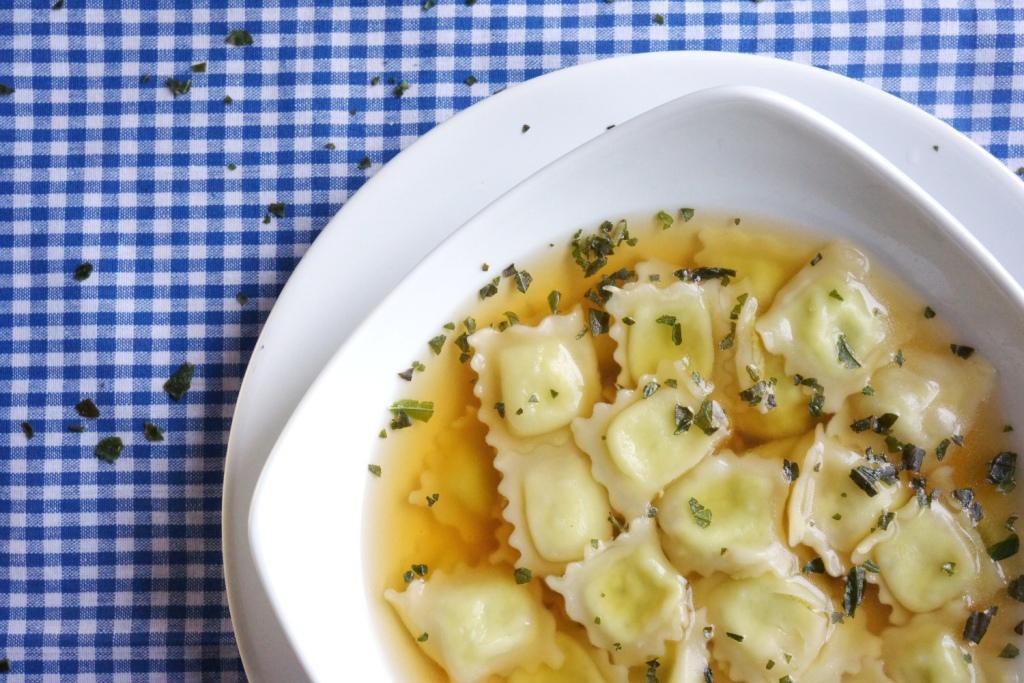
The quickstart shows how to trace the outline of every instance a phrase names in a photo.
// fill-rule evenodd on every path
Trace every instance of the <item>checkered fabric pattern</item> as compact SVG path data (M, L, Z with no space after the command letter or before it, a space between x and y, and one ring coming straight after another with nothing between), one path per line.
M285 280L318 231L370 174L434 125L507 85L559 68L630 52L691 49L765 53L826 68L882 88L945 119L1015 169L1024 164L1024 9L1008 3L935 2L883 3L635 1L518 2L443 0L425 10L418 2L268 0L247 6L216 0L68 0L51 10L51 0L11 1L0 9L0 236L0 657L10 658L10 680L229 680L243 678L226 603L219 543L223 461L233 402L258 331ZM160 388L171 372L186 359L197 367L191 392L178 403ZM94 457L99 438L121 436L126 450L113 465ZM87 396L99 407L99 419L80 418L73 406ZM250 47L225 44L228 32L244 27L254 38ZM142 435L145 421L166 429L166 441L151 443ZM79 283L71 274L82 261L95 264L93 275ZM191 80L191 90L173 97L166 79ZM274 201L286 204L282 217L265 217ZM21 430L27 420L35 430L30 440Z

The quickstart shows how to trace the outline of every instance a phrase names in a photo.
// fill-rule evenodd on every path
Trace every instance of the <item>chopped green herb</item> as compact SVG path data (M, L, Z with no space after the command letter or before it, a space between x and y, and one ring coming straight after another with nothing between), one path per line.
M656 323L665 325L669 327L672 341L674 345L679 346L682 342L682 329L681 325L677 320L675 316L667 315L662 315L656 319Z
M164 83L174 98L181 96L190 92L192 83L190 79L182 80L172 78L168 78Z
M588 308L588 316L589 330L592 336L596 337L608 332L609 328L609 313L592 308Z
M520 585L528 583L532 580L532 573L530 569L521 567L514 570L514 578L516 583Z
M695 523L702 528L706 528L711 524L712 518L712 511L700 504L696 498L691 497L688 502L691 513Z
M656 381L651 381L644 385L642 392L642 398L646 399L653 395L657 392L660 386Z
M502 402L497 402L494 407L496 411L499 415L499 417L504 418L505 416L505 404Z
M903 445L902 452L902 456L901 461L903 470L913 472L919 472L926 454L925 450L910 443Z
M817 265L822 259L823 257L821 253L819 252L814 256L810 262L810 264L812 267Z
M196 63L191 66L191 71L194 73L205 73L207 65L205 61L200 63Z
M387 438L387 434L386 430L382 428L379 432L378 434L378 438L381 439L385 439Z
M839 293L836 289L832 289L829 293L829 296L832 298L842 302L844 299Z
M873 388L869 385L865 385L861 390L861 394L867 396L871 396L875 393Z
M34 429L31 423L27 421L23 421L20 426L25 437L28 441L34 437Z
M783 459L783 473L784 477L788 483L792 483L798 479L800 474L800 469L798 464L787 459Z
M741 643L744 641L744 636L742 635L730 632L726 632L725 635L731 639Z
M86 398L76 404L75 408L76 412L82 417L90 419L97 419L100 415L100 411L91 398Z
M676 403L674 409L673 416L675 427L674 435L682 433L688 432L692 424L694 415L688 407Z
M895 352L893 357L893 361L898 367L902 367L905 362L905 357L901 348Z
M472 86L478 82L477 78L471 74L464 79L464 84L468 86Z
M1015 488L1015 475L1017 455L1016 453L1005 451L998 454L990 461L986 480L990 483L996 486L997 490L1002 493L1007 493L1011 491Z
M76 267L73 272L73 279L78 282L82 282L88 279L92 273L94 268L92 263L84 262Z
M657 671L660 666L659 658L654 658L645 662L647 668L645 674L645 679L644 683L659 683L659 679L657 675Z
M110 436L100 440L95 449L95 455L100 459L108 463L112 463L116 461L120 455L124 447L122 439L116 436Z
M847 341L845 334L840 334L837 339L837 349L838 361L845 367L849 369L856 369L862 367L860 362L856 359L852 350Z
M432 338L428 341L428 345L432 352L435 356L440 354L446 340L445 335L441 334Z
M382 471L381 466L377 464L368 464L368 470L373 476L377 477L381 477Z
M517 289L522 293L526 293L533 279L530 273L524 270L517 270L513 277L513 280Z
M237 169L237 165L233 163L230 163L226 166L229 171L233 171Z
M936 452L935 452L937 461L941 462L946 456L948 449L951 444L951 440L945 437L939 444L936 448Z
M529 124L523 124L521 128L521 133L525 134L527 132L531 129Z
M654 14L652 18L654 23L658 25L664 25L665 21L665 17L661 14Z
M412 399L403 399L393 403L389 408L390 412L395 415L403 414L412 419L426 423L432 417L434 410L434 403L431 401L420 401Z
M842 519L842 515L839 513L835 513L832 515L832 519L837 521Z
M222 101L224 105L230 105L234 102L233 98L229 95L225 95ZM333 143L327 143L330 147L325 146L325 148L330 149L334 149Z
M973 347L956 344L951 344L950 347L952 353L962 359L967 359L971 357L975 350Z
M614 224L610 221L603 222L595 233L584 236L581 229L573 235L571 242L571 254L574 260L584 272L585 277L589 277L595 274L606 265L610 256L614 254L616 248L624 242L630 246L636 245L636 239L631 237L626 220L621 220Z
M392 91L393 95L397 98L403 97L404 93L410 89L410 84L403 80L396 84Z
M479 290L479 296L482 301L492 296L496 295L498 291L497 286L500 281L500 276L492 279L489 283Z
M987 547L987 551L989 555L993 560L1000 561L1013 556L1019 551L1019 536L1015 533L1012 534L1006 538Z
M725 423L725 414L722 408L716 401L709 399L702 400L702 402L692 422L705 433L703 434L710 436L719 430Z
M736 271L728 268L714 267L699 267L692 269L680 269L673 272L673 275L682 281L698 283L709 280L720 279L724 285L728 285L731 278L736 277Z
M194 367L190 362L185 362L180 365L171 375L163 385L165 391L174 401L180 401L191 387L191 383L194 373Z
M426 496L427 507L432 507L438 501L439 497L439 493L434 493Z
M695 210L692 208L680 208L680 216L684 222L689 222L693 218L695 214Z
M557 290L552 290L548 295L547 300L551 314L557 314L560 301L561 297L561 293Z
M653 505L649 504L646 513L647 518L656 518L658 514L658 508Z
M286 208L286 204L277 202L268 205L267 209L269 213L273 215L279 219L283 219L285 216Z
M597 538L593 538L591 539L590 540L590 544L593 549L597 550L599 547L600 543L598 539Z
M15 88L12 87L5 84L0 83L0 96L9 96L15 92Z
M84 433L86 429L84 425L80 424L69 424L67 430L71 433Z
M143 426L143 433L146 440L150 442L164 442L164 430L155 424L146 421Z
M843 609L845 614L854 618L857 607L862 603L864 595L865 569L861 566L853 566L847 576L844 584L843 599Z
M1003 648L998 655L998 657L1008 659L1013 659L1019 656L1020 652L1019 648L1012 644L1007 643Z
M9 658L3 657L5 658L0 658L0 673L9 673L11 669L11 664Z
M655 218L661 226L663 230L670 228L673 224L674 220L672 216L663 210L661 210L656 214Z
M970 518L974 523L978 523L982 519L983 515L982 509L980 505L975 499L975 495L973 489L969 488L960 488L952 490L951 494L965 512L967 512ZM1012 527L1008 530L1013 531Z
M995 605L981 612L971 612L965 623L963 634L963 638L965 641L977 644L981 641L998 609Z
M253 44L253 37L249 32L243 29L235 29L229 33L225 40L226 43L233 46L249 46Z
M869 559L864 562L862 566L864 567L865 571L877 574L880 573L880 567L873 561Z
M359 161L357 166L359 170L366 170L372 167L372 160L367 156L365 156Z
M935 317L936 313L934 309L930 306L925 306L923 314L926 319L931 319Z

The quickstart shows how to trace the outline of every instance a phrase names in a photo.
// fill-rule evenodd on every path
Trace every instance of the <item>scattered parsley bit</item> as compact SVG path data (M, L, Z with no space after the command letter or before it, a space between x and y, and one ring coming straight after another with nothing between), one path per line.
M163 385L164 390L174 401L180 401L190 389L194 373L194 366L188 362L184 362L177 368Z
M428 341L428 345L432 352L435 356L440 354L446 340L445 335L441 334L432 338Z
M658 25L665 25L665 17L661 14L654 14L652 18L653 22Z
M20 426L22 431L24 435L27 440L31 440L34 436L34 429L31 423L27 421L23 421Z
M521 133L525 134L527 132L531 129L529 124L523 124L521 128Z
M492 296L496 295L498 291L497 286L500 281L500 275L489 282L489 283L480 289L478 293L481 300L484 300ZM485 267L484 270L488 270Z
M677 320L675 316L669 315L663 315L658 317L655 321L658 324L666 325L670 328L670 332L673 343L677 346L681 345L682 341L682 329L681 325Z
M387 434L386 430L382 428L379 432L378 434L378 438L381 439L385 439L387 438Z
M966 620L963 635L965 641L977 644L982 640L990 624L992 619L996 614L998 609L995 605L981 612L972 612Z
M946 456L948 449L951 443L951 439L945 438L937 445L935 453L937 461L941 462Z
M856 359L852 350L848 343L845 334L839 334L837 340L837 353L838 361L845 367L849 369L856 369L862 367L860 362Z
M3 657L5 658L0 658L0 673L9 673L11 669L11 664L9 658Z
M925 306L923 314L926 319L931 319L935 317L936 313L934 309L930 306Z
M521 585L528 583L532 580L532 574L531 569L520 567L515 569L513 574L516 584Z
M205 73L207 68L206 62L202 62L191 65L191 71L194 73Z
M155 424L146 421L143 426L143 433L146 440L150 442L164 442L164 430Z
M421 10L425 12L433 8L436 4L436 0L424 0L421 6Z
M680 216L684 222L689 222L693 218L695 214L695 210L692 208L680 208Z
M688 407L676 403L673 413L673 418L675 426L674 434L677 435L683 433L688 432L692 424L694 416L692 412Z
M898 349L894 354L893 358L893 362L899 367L903 367L905 361L905 357L903 353L902 349Z
M802 567L801 572L804 573L824 573L825 569L824 560L820 557L816 557L809 561Z
M815 266L821 261L823 257L821 253L819 252L814 256L810 262L810 266Z
M557 290L552 290L548 295L547 300L550 311L553 315L558 313L558 308L561 298L561 293Z
M598 539L597 538L593 538L591 539L590 540L590 544L593 549L596 550L599 548L600 543Z
M116 461L120 455L124 447L122 439L116 436L110 436L100 440L94 450L96 457L108 463L112 463Z
M910 443L903 445L902 452L901 463L904 471L919 472L924 458L926 454L925 450Z
M971 357L975 350L973 347L956 344L950 344L950 348L953 354L962 359L967 359Z
M702 528L706 528L711 524L712 518L712 511L699 503L697 499L691 497L688 502L691 513L695 523Z
M372 475L376 477L380 477L382 473L381 466L377 464L368 464L368 470Z
M422 643L427 641L429 637L429 635L427 632L423 632L420 636L417 637L417 641Z
M731 639L741 643L744 641L744 636L742 635L730 632L726 632L725 635Z
M705 281L715 279L720 279L723 285L728 285L731 279L736 276L736 271L732 269L719 267L699 267L692 269L680 269L673 272L673 275L682 281L687 282L699 283Z
M526 293L533 279L530 273L524 270L519 270L512 276L516 287L516 289L522 293Z
M403 80L396 84L392 91L393 95L397 98L402 98L405 92L409 90L411 86L408 82Z
M969 518L976 524L983 518L983 512L980 504L975 499L974 491L969 488L954 489L951 493L952 497L956 500L963 510L968 513ZM1009 530L1014 531L1011 527Z
M869 559L865 561L862 565L867 572L875 573L876 574L880 573L880 567L873 561Z
M950 576L954 575L956 570L956 562L945 562L940 566L943 572Z
M225 39L225 43L234 46L249 46L253 44L253 37L249 32L243 29L236 29L231 31Z
M875 392L873 388L869 385L865 385L861 390L861 394L867 396L873 396Z
M861 566L854 566L848 574L844 585L843 596L843 609L845 614L854 618L857 607L862 603L864 595L865 569Z
M646 516L649 518L656 518L658 514L658 508L652 504L648 504L646 512Z
M190 92L192 84L190 79L180 80L172 78L168 78L164 83L174 98L181 96Z
M596 337L608 332L609 328L609 313L592 308L588 308L588 316L589 330L592 336Z
M647 668L645 674L645 679L644 683L660 683L657 675L657 671L660 666L659 658L654 658L645 662Z
M800 470L799 465L795 462L790 461L787 459L783 459L783 473L784 477L789 484L795 481L799 478Z
M84 433L86 430L85 426L81 424L69 424L67 430L71 433Z
M9 96L15 92L15 88L12 87L5 84L0 83L0 96Z
M1006 451L998 454L990 461L986 480L990 483L996 486L997 490L1002 493L1007 493L1011 491L1015 488L1015 475L1017 455L1016 453Z
M774 388L777 382L776 378L770 378L766 380L757 378L753 385L739 392L739 397L750 406L762 405L770 411L777 407L776 399ZM749 365L747 369L752 378L757 375L755 366Z
M1013 432L1014 430L1013 426L1010 424L1005 424L1002 430L1005 433Z
M431 418L434 411L434 403L431 401L420 401L412 399L403 399L393 403L389 408L389 411L396 416L404 415L411 419L427 423Z
M998 657L1008 659L1013 659L1017 657L1020 653L1019 648L1012 644L1007 643L1003 648L998 655Z
M829 293L829 297L833 298L841 302L845 300L839 293L836 289L832 289Z
M661 386L655 381L651 381L644 385L642 392L642 398L646 399L654 395L658 390Z
M718 431L725 422L725 414L722 408L716 401L709 399L702 400L702 402L692 422L705 433L704 434L709 436Z
M663 210L659 210L656 215L655 218L661 226L663 230L670 228L674 224L674 220L672 216Z
M372 160L367 156L365 156L359 161L357 166L359 170L366 170L372 167Z
M73 274L73 279L77 282L82 282L88 279L94 270L93 264L87 262L83 262L74 269Z
M283 219L285 216L286 208L286 204L277 202L268 205L267 209L269 213L273 215L279 219Z
M237 165L234 163L228 163L226 167L228 171L233 171L237 169Z
M438 501L439 497L439 493L434 493L426 496L427 507L432 507Z
M1019 550L1019 536L1015 533L1012 534L1006 538L987 547L987 552L993 560L1000 561L1016 555Z
M234 102L233 98L229 95L225 95L222 101L224 105L230 105ZM328 149L333 149L333 143L327 143L330 147L324 146Z
M839 513L835 513L832 515L832 519L838 521L842 519L842 515Z
M75 405L75 411L82 417L89 419L97 419L100 415L100 411L91 398L86 398Z
M466 86L471 86L477 83L478 79L473 75L471 74L465 78L463 82Z

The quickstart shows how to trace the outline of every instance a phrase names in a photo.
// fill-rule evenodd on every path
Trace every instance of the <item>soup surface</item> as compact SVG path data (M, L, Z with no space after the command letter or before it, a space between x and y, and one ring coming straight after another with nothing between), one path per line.
M638 220L610 222L551 247L528 264L481 264L481 290L470 308L437 330L420 359L395 359L400 385L369 472L366 541L370 595L401 681L460 681L990 681L1019 680L1024 587L1017 549L1014 434L999 405L996 370L946 326L941 315L855 246L769 225L685 209Z

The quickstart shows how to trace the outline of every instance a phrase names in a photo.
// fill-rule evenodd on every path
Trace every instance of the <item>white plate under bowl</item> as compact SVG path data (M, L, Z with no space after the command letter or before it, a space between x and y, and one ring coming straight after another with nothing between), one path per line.
M249 546L248 515L253 490L271 448L304 392L354 326L430 248L504 191L555 158L603 132L608 124L620 122L683 94L717 84L753 84L772 88L815 108L855 133L934 196L988 247L1019 280L1024 281L1024 244L1018 217L1024 213L1024 186L1004 165L950 126L901 100L868 85L810 66L765 57L714 52L660 52L607 59L561 70L531 80L482 101L432 130L374 175L319 235L280 295L256 345L236 402L225 467L223 510L223 546L226 586L237 642L248 676L253 683L304 680L302 668L289 646L259 580ZM372 223L374 238L352 249L351 236ZM426 209L414 212L393 212L395 196ZM313 301L332 301L331 307L308 305ZM522 123L532 124L527 136L520 132Z
M938 307L962 339L998 364L1002 387L1019 386L1024 377L1024 291L967 230L909 178L849 132L809 108L769 90L747 87L723 87L694 93L649 111L557 160L494 202L435 250L388 295L329 362L284 429L261 476L250 514L250 538L256 563L274 607L307 674L315 681L384 680L390 676L385 649L376 637L363 576L363 494L374 481L365 470L377 443L375 426L386 420L386 406L397 397L396 359L417 357L423 340L467 302L482 283L478 263L528 262L530 254L549 242L564 244L575 228L660 207L686 205L743 216L758 215L860 243ZM1021 414L1024 396L1004 390L1001 399L1009 414ZM394 334L394 321L401 321L403 334Z

